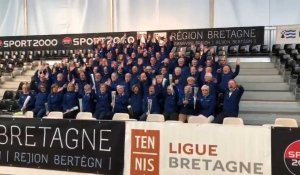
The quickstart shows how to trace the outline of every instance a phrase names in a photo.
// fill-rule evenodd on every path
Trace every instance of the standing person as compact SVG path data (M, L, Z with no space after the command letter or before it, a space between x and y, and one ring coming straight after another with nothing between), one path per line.
M28 83L24 83L22 86L22 92L20 94L18 102L18 106L20 110L24 113L27 111L32 110L34 106L34 98L33 94L30 93L29 85Z
M204 84L201 88L201 94L198 100L199 102L199 106L200 112L199 110L200 115L201 115L208 118L211 123L214 119L214 117L215 101L216 101L214 96L210 95L209 90L209 86L205 85Z
M158 93L157 93L154 85L152 85L149 87L149 91L148 93L143 99L143 112L144 112L140 119L142 121L146 121L148 115L151 114L159 114L160 112L160 107L159 102Z
M120 85L117 85L117 94L115 98L115 104L112 104L113 109L113 113L128 113L128 108L127 110L128 102L128 97L125 93L125 91L124 86Z
M173 87L171 84L169 87L168 85L166 92L164 96L165 97L164 104L164 112L163 114L165 118L165 120L178 120L178 113L177 108L178 110L177 101L177 96L173 89Z
M108 93L107 85L103 84L100 85L100 90L96 95L96 109L94 115L95 118L98 119L104 120L105 119L112 119L111 105L111 96L109 92Z
M95 104L94 99L95 101L95 95L94 91L92 91L91 85L87 84L84 87L85 94L84 95L82 99L82 112L89 112L93 113L95 109Z
M76 91L75 93L75 86L71 81L67 86L67 92L64 94L63 99L63 112L65 113L64 118L68 118L75 119L78 112L79 112L78 95ZM76 106L78 108L75 110Z
M131 107L132 113L132 118L136 119L140 119L139 118L143 113L143 107L142 109L143 102L142 97L142 93L139 86L137 85L133 85L131 89L132 90L132 94L130 98L129 103Z
M58 91L59 87L57 84L53 84L51 87L51 92L48 96L47 101L47 105L48 109L47 114L47 116L49 112L56 111L62 111L63 109L62 105L63 99L63 93Z
M240 85L237 84L235 80L230 80L228 83L228 87L225 92L223 106L223 110L217 117L214 122L217 123L222 123L224 118L227 117L238 117L239 110L239 106L240 100L244 92L244 88Z
M179 121L184 122L182 123L187 122L189 116L195 114L194 103L194 94L192 92L192 87L190 86L186 86L184 87L184 91L183 95L182 92L179 97L178 104L180 107L179 117Z
M39 88L39 92L35 97L35 105L33 111L34 117L37 118L43 118L46 113L46 108L45 104L47 103L48 93L46 91L46 85L44 84L40 84Z

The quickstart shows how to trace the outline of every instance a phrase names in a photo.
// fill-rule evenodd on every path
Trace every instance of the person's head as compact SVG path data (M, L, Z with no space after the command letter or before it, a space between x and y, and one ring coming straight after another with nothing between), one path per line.
M173 93L173 87L172 86L168 86L167 89L167 93L168 95L172 95Z
M168 72L166 67L162 67L161 70L161 75L165 76L165 74L166 76Z
M155 57L151 57L150 59L150 63L151 65L155 65L157 61Z
M138 94L139 92L139 86L137 85L133 85L131 89L134 94Z
M119 85L116 87L118 95L123 95L124 93L124 86L120 85Z
M143 65L144 63L143 58L138 58L137 64L139 65Z
M39 85L39 90L44 93L45 91L46 93L46 84L42 83Z
M187 94L192 92L192 87L188 85L184 87L184 93Z
M195 85L195 78L193 77L188 77L187 79L187 83L190 87L191 86Z
M205 69L205 73L212 73L212 67L206 67Z
M142 72L144 73L141 73L140 78L141 81L143 81L147 80L147 76L146 73Z
M133 52L132 51L131 56L132 59L136 58L136 56L135 52Z
M117 72L119 73L117 74L123 74L123 70L124 71L122 66L118 66Z
M86 77L85 72L81 71L79 75L80 76L80 80L86 80Z
M132 69L132 73L134 74L138 73L138 67L137 66L133 66Z
M125 82L129 82L131 80L132 76L130 73L126 73L125 76Z
M87 93L91 93L91 85L87 84L84 86L84 91L87 95Z
M107 86L104 84L100 84L100 91L102 94L106 93L107 89Z
M57 76L57 81L62 81L63 79L63 74L62 73L58 73Z
M237 84L235 80L229 80L228 85L229 90L232 92L237 88Z
M100 73L96 73L95 76L95 81L97 81L97 82L101 80L102 77Z
M174 59L175 57L174 52L170 52L169 55L169 59Z
M57 85L56 83L52 85L51 88L51 92L53 93L57 93L59 88L58 83Z
M22 86L22 92L25 94L29 93L30 87L29 89L29 84L28 83L24 83Z
M156 59L159 60L161 56L160 52L156 52L155 55Z
M149 95L154 95L155 93L155 86L151 85L149 88Z
M197 71L197 70L195 66L191 66L190 69L190 73L193 75L195 75Z
M228 74L230 71L230 67L227 65L226 64L223 68L223 72L224 74Z
M196 66L195 67L198 65L198 61L195 59L193 59L192 62L192 66Z
M221 66L223 66L227 65L227 61L226 57L221 57L220 62Z
M116 74L115 72L111 74L111 80L113 81L117 81L118 77L117 72Z
M152 72L152 67L150 66L146 66L145 71L146 73L151 74Z
M209 86L205 85L204 84L201 88L202 95L205 96L209 95Z
M180 76L182 71L180 67L176 67L174 71L174 72L176 76Z
M184 58L179 58L178 61L178 65L181 67L183 67L185 63L185 62Z
M156 82L159 84L161 84L163 81L163 76L162 75L158 75L154 78L156 78Z
M198 52L196 52L195 57L195 59L199 60L200 58L200 53Z
M209 67L213 66L212 65L212 60L207 60L206 62L206 66Z
M206 73L204 77L206 83L207 81L208 83L212 81L212 74L210 73Z
M74 92L75 90L75 85L72 83L68 83L67 87L67 91L70 92Z

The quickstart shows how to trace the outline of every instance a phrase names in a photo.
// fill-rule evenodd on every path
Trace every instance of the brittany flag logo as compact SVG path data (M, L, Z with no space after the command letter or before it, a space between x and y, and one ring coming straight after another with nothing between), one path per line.
M296 30L283 30L281 33L281 38L288 38L286 39L291 38L296 38Z

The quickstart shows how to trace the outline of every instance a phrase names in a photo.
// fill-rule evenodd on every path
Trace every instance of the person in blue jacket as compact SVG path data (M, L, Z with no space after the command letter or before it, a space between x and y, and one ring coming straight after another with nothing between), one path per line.
M230 80L228 83L228 87L224 93L223 111L220 113L214 121L216 123L222 123L224 118L227 117L238 117L239 110L239 106L240 100L244 92L244 88L240 85L237 84L235 80Z
M129 101L131 108L131 110L129 110L132 116L132 118L137 119L139 119L142 114L143 114L142 101L142 93L139 86L137 85L133 85L131 89L132 90L132 94Z
M62 105L63 99L63 93L58 91L59 87L57 84L53 84L51 87L51 92L48 96L47 101L47 108L48 106L47 114L47 116L49 112L54 111L62 111L63 109Z
M71 81L67 86L67 92L64 94L63 99L63 111L65 114L70 113L67 115L63 117L66 118L76 118L76 113L77 115L78 110L79 106L78 101L78 95L76 91L75 93L75 86ZM74 108L77 107L77 108L75 111ZM73 112L76 111L77 111L77 112ZM71 113L72 111L72 115Z
M21 111L24 112L28 111L33 109L34 105L35 102L34 97L32 93L30 93L29 85L28 83L24 83L22 87L22 92L20 94L18 102L18 106ZM25 99L29 99L29 101L27 100L27 103ZM26 102L26 104L24 103Z
M233 79L239 74L240 66L240 59L237 59L236 62L236 68L234 72L233 73L230 67L231 66L225 65L222 70L224 71L219 71L218 74L219 74L218 76L220 84L219 84L221 89L226 90L226 89L228 85L229 80Z
M96 95L96 109L94 115L95 118L98 119L112 119L111 104L111 95L108 91L107 89L107 85L103 84L100 85L100 90Z
M214 120L214 112L216 100L214 99L216 98L211 95L210 96L209 90L209 86L205 85L204 84L201 88L201 94L198 99L199 103L198 101L200 112L199 110L200 115L201 115L208 118L211 122Z
M94 91L92 91L91 85L87 84L84 87L85 94L84 95L82 99L82 112L89 112L93 113L95 109L95 97L96 99Z
M173 89L173 87L171 84L169 87L168 85L166 92L165 91L164 108L164 112L163 114L165 118L165 120L178 120L178 108L177 103L178 99L176 94Z
M124 86L120 85L117 85L117 93L115 99L115 103L113 104L112 102L113 112L114 113L128 113L128 110L127 105L128 107L128 101L129 97L125 94L125 91Z
M46 108L45 104L47 103L48 93L46 91L46 85L44 84L40 84L39 89L40 89L39 93L35 96L35 105L33 111L34 117L37 118L43 118L46 113Z
M158 93L157 93L154 85L152 85L149 87L149 91L148 93L143 99L143 114L140 119L142 121L146 121L148 115L151 114L160 114L160 107L159 102Z
M179 96L178 104L180 108L179 117L179 121L183 122L187 122L189 116L191 115L195 115L195 105L194 94L192 92L192 87L190 86L185 86L184 89L184 93L180 93Z

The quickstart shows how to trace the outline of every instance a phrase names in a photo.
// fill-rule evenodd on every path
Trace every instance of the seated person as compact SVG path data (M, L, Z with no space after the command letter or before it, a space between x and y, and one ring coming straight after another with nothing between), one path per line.
M63 101L63 93L58 91L59 87L57 84L53 84L51 87L51 92L48 96L47 101L47 116L49 112L56 111L62 111L63 109L62 103Z
M209 94L209 86L205 85L204 84L201 88L201 91L202 93L198 99L199 103L200 115L201 115L208 118L210 121L211 123L214 119L214 115L215 103L215 97Z
M46 91L46 85L44 84L40 84L39 88L39 92L35 97L35 105L33 111L34 117L37 118L43 118L46 113L46 108L45 104L47 103L48 93Z

